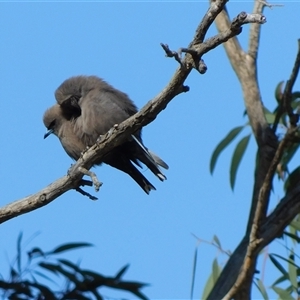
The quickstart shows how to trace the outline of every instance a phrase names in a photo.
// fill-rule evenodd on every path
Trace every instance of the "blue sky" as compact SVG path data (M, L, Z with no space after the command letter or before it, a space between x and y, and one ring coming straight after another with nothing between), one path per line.
M190 92L180 95L150 124L143 131L144 143L167 162L171 168L166 173L168 180L162 183L146 169L142 172L158 190L147 196L129 176L107 166L94 169L104 184L97 196L99 200L94 202L71 190L47 206L4 223L0 228L0 255L1 273L4 274L15 253L17 235L23 230L25 239L37 232L41 232L28 247L38 246L47 251L64 242L83 241L94 243L95 247L70 253L68 259L82 259L82 266L113 276L124 264L131 263L124 279L147 282L152 285L142 291L152 299L188 299L190 294L193 255L197 242L191 233L210 241L215 233L225 248L233 251L245 231L252 190L255 144L253 138L239 170L235 192L231 191L229 184L229 168L233 147L229 147L220 158L213 176L209 174L209 160L216 145L233 127L248 122L243 116L244 109L241 88L221 46L203 56L209 70L204 76L193 71L185 83L190 86ZM178 66L175 60L167 58L159 44L166 43L174 50L187 46L208 6L207 1L191 2L47 2L0 2L1 78L2 86L1 117L0 121L2 146L0 179L2 188L1 206L36 192L66 174L72 162L54 135L43 141L45 130L42 120L44 111L55 103L54 90L66 79L75 75L97 75L127 94L140 108L164 88ZM284 1L284 7L264 10L268 22L263 25L258 63L259 81L264 103L270 109L274 108L274 90L277 83L289 77L296 53L299 34L299 1ZM226 261L212 246L200 244L194 298L199 299L210 272L213 259L217 256L223 265ZM252 1L230 1L228 8L232 18L242 11L252 12ZM272 202L273 207L283 195L280 185L275 185ZM239 36L241 44L247 46L248 25ZM274 270L265 276L265 285L270 285L277 274ZM276 241L269 251L282 251L282 247ZM207 37L217 34L214 25L209 30ZM115 296L122 294L105 290L104 295ZM254 289L252 298L260 298L259 293ZM90 193L95 194L93 189L86 188ZM299 91L299 78L295 85Z

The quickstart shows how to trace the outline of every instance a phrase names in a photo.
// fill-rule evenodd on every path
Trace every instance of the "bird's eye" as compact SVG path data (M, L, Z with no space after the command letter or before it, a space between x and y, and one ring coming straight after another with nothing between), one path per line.
M50 124L47 129L49 130L54 128L56 122L55 118Z

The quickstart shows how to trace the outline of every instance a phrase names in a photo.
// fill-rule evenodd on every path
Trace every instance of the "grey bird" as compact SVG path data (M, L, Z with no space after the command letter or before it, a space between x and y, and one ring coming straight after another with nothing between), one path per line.
M77 137L74 133L74 124L68 120L68 116L65 115L60 105L56 104L45 111L43 119L44 124L48 130L44 137L45 139L51 134L55 134L59 139L64 149L69 156L75 160L78 160L81 154L84 150L85 146Z
M45 136L46 137L51 133L55 133L59 138L68 155L77 160L84 149L94 144L100 136L106 133L116 124L118 124L137 112L137 108L127 95L114 88L101 79L95 76L76 76L64 81L55 92L55 96L59 105L55 105L47 111L44 116L44 123L49 131ZM147 194L155 188L140 172L132 163L132 162L141 168L140 161L144 164L162 181L166 179L165 175L159 170L159 165L167 169L168 165L160 158L144 146L141 137L141 131L138 131L126 142L115 148L100 161L95 162L98 166L103 162L112 166L130 175L141 187ZM76 147L72 146L75 142Z

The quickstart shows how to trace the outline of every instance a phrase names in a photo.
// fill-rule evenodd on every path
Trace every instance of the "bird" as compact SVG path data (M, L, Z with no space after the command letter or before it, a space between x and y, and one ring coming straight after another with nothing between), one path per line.
M44 115L43 120L45 127L49 130L44 134L44 139L48 137L51 133L52 134L56 135L59 139L64 149L69 156L75 160L79 159L81 154L85 149L85 145L78 139L74 132L74 126L73 124L64 113L60 105L56 104L51 107L47 109Z
M105 134L116 124L118 124L137 112L137 108L130 98L124 93L116 89L97 76L75 76L66 80L59 86L55 92L55 96L57 103L45 112L43 120L45 125L48 130L44 137L46 137L53 133L59 138L62 145L65 150L70 157L76 160L80 157L82 151L96 143L100 136ZM105 163L130 175L147 194L156 189L143 175L134 165L141 167L141 163L145 164L162 182L167 178L161 171L159 166L168 169L168 165L158 156L153 152L144 146L141 135L141 129L132 135L127 141L116 147L111 151L101 160L96 161L95 165L100 165Z

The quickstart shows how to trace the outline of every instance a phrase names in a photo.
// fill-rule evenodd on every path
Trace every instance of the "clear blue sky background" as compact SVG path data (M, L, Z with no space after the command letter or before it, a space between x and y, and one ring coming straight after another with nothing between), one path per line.
M221 157L213 177L209 172L209 163L212 152L219 141L235 126L243 124L247 121L243 116L244 107L240 85L221 46L203 56L209 70L204 76L193 71L185 83L190 86L190 92L178 96L144 131L144 142L167 162L171 168L166 173L168 180L162 183L147 170L142 171L158 189L147 196L129 176L107 166L94 169L104 184L97 195L99 200L94 202L72 190L47 206L4 223L0 227L0 262L2 275L6 274L9 262L15 257L17 235L23 230L26 240L35 233L41 232L26 249L37 246L49 250L64 242L83 241L94 243L95 247L70 253L67 257L75 261L80 258L83 266L111 276L129 262L130 268L123 279L144 281L152 285L143 290L150 299L188 299L190 294L193 255L197 242L191 233L209 242L216 233L224 248L233 251L244 233L251 199L255 143L252 139L238 174L236 190L232 192L229 185L229 166L234 146L229 147ZM44 111L55 102L54 91L65 79L75 75L98 75L129 95L140 108L165 87L178 65L176 61L165 57L159 43L166 43L174 50L187 46L208 6L207 1L183 2L55 2L32 1L28 2L0 2L0 33L1 61L0 65L1 101L1 206L36 192L65 174L73 161L66 155L55 135L43 140L45 129L42 120ZM282 1L284 7L264 10L268 22L263 26L258 64L260 86L264 102L270 109L274 108L274 89L278 82L289 77L297 49L299 35L299 1ZM223 266L227 258L210 245L200 244L194 298L199 299L211 269L212 260L217 256ZM252 12L252 1L229 1L228 8L232 18L242 11ZM283 195L282 188L276 184L272 199L273 207ZM264 280L267 287L280 274L270 269ZM246 48L249 26L245 26L239 40ZM103 295L130 297L132 295L105 290ZM268 251L282 251L282 247L276 242ZM207 37L217 34L214 24L209 31ZM254 287L253 299L262 298ZM87 188L93 195L95 190Z

